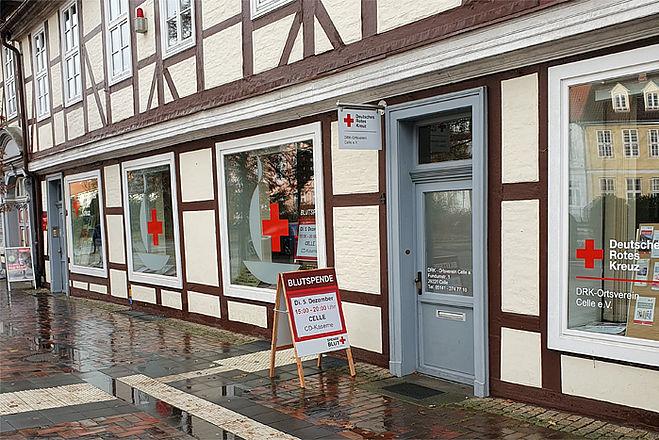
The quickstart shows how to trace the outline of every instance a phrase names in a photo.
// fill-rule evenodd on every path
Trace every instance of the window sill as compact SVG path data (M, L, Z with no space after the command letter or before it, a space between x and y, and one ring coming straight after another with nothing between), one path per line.
M101 278L107 278L107 267L99 268L95 268L75 265L71 263L69 266L71 273L91 276Z
M142 283L151 285L156 286L166 287L178 289L182 289L182 280L180 277L176 277L176 278L168 276L153 274L148 274L140 273L129 270L129 281Z
M128 69L128 70L112 78L109 74L108 85L110 87L115 86L123 81L132 77L132 73L131 69Z
M64 103L64 107L67 108L71 107L83 101L82 95L81 95L77 97L76 97L69 101L65 101Z
M195 42L194 35L187 40L179 43L173 46L168 48L163 44L163 54L162 56L163 60L171 57L185 50L195 46Z

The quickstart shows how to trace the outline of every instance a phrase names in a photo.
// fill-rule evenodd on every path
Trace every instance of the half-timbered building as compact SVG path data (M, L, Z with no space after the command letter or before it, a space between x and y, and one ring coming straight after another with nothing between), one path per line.
M276 273L327 266L336 269L346 323L355 358L391 368L396 376L418 372L471 385L476 396L495 395L652 426L659 426L659 213L655 196L659 193L659 4L653 0L77 0L44 2L25 0L2 22L2 100L6 131L26 120L24 146L33 182L34 218L46 217L34 235L42 263L42 282L55 292L131 305L138 309L267 337L271 336ZM344 149L338 126L354 121L337 117L337 102L382 106L382 149Z

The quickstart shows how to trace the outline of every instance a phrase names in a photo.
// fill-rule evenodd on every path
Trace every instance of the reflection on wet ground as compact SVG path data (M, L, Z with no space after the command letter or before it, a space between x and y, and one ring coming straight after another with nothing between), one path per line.
M18 291L10 299L6 292L0 292L0 391L4 393L53 387L86 382L116 398L108 402L99 402L14 414L0 412L0 430L12 438L71 438L94 434L96 438L161 438L236 439L240 437L209 422L206 415L165 402L170 399L132 387L120 379L128 376L141 375L155 379L218 366L216 361L270 349L268 340L236 345L164 325L160 319L145 318L143 313L109 311L53 295L32 295ZM326 358L322 370L315 367L315 361L304 362L307 389L300 389L294 364L278 367L275 379L268 378L267 364L258 371L231 369L168 383L173 388L249 418L253 421L301 438L578 438L573 435L519 422L509 418L450 404L417 404L377 393L372 385L377 378L362 373L351 379L342 359Z

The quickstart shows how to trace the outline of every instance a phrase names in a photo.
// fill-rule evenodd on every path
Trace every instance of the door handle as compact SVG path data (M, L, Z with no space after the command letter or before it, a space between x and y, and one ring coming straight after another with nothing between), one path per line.
M416 284L417 289L417 293L418 295L422 295L422 274L419 270L419 272L417 272L417 276L414 280L414 281Z

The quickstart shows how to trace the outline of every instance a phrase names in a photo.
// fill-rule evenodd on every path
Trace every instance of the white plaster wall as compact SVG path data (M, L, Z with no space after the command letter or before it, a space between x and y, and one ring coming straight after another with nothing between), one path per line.
M153 63L146 66L138 71L139 93L139 106L140 112L144 112L148 110L147 106L150 92L154 77L155 63ZM157 93L155 89L152 100L152 107L157 106Z
M232 301L228 301L227 305L228 307L228 320L245 323L265 328L267 328L267 311L266 307L252 304L240 303Z
M33 103L33 85L32 81L30 81L26 83L25 88L25 95L26 103L28 106L27 112L28 118L29 119L33 117L35 112L32 107L31 103ZM18 100L18 96L17 94L17 98Z
M236 24L203 40L205 86L208 89L243 78L242 68L243 64L242 53L242 37L241 24Z
M53 108L61 106L63 102L62 90L61 63L57 63L51 66L51 85L52 89L51 92L53 103Z
M41 187L41 194L42 210L45 214L47 211L47 205L48 207L47 200L47 182L43 179L40 183Z
M44 150L53 147L52 130L51 123L47 123L38 128L39 146L39 150Z
M83 28L83 35L86 35L96 27L101 24L101 9L102 5L100 0L87 0L82 3L81 15L82 17L81 23Z
M191 57L187 59L171 66L168 69L180 98L190 95L197 92L197 78L196 57Z
M332 45L324 30L316 18L314 16L314 40L315 54L319 54L333 49Z
M659 412L659 371L624 365L615 364L601 361L562 355L561 360L562 392L566 394L589 398L642 409L650 411Z
M45 264L45 279L47 283L51 283L51 274L50 261L46 261Z
M107 287L108 286L91 283L89 285L89 290L92 292L94 292L102 294L107 294Z
M501 380L507 382L536 387L542 387L541 344L541 337L540 333L530 332L502 327L501 332Z
M212 164L212 149L203 149L196 151L181 153L179 158L180 162L181 192L182 201L185 202L210 200L214 199L213 175Z
M301 25L299 29L290 54L288 62L290 64L297 61L303 59L303 25Z
M183 230L187 281L190 282L214 286L219 286L218 265L217 260L215 212L211 210L205 211L191 211L183 212Z
M342 306L349 340L351 346L371 351L378 353L382 353L382 332L381 311L379 307L347 302L342 302Z
M87 95L88 120L88 127L90 132L98 129L103 127L99 109L93 94L88 96Z
M48 256L48 231L42 231L43 247L44 255L47 256Z
M109 260L111 263L126 264L125 249L124 234L123 215L106 215L107 240L109 256Z
M502 273L501 282L502 311L507 312L538 316L539 310L539 200L523 200L521 201L502 201L501 206L501 241L501 269Z
M138 33L135 34L135 39L138 62L155 54L156 50L155 35L155 28L156 26L154 14L154 0L147 0L139 6L143 9L144 16L147 20L148 31L144 34ZM136 16L134 10L131 14L131 19Z
M164 85L164 102L165 104L173 101L174 99L168 84L165 80Z
M105 200L107 207L122 207L122 195L120 171L120 164L116 164L104 167Z
M241 0L225 0L221 1L213 0L201 0L203 30L207 29L212 26L228 19L236 15L241 13Z
M60 47L59 29L58 18L59 15L56 13L48 18L48 36L47 40L48 48L48 53L51 61L59 56L61 48ZM58 77L54 76L54 78L60 78Z
M182 301L180 292L166 290L162 289L161 292L161 299L162 305L168 307L177 309L182 311Z
M196 313L219 318L220 316L220 300L218 296L211 295L190 291L187 292L188 298L188 311L192 313Z
M156 292L155 288L131 284L131 296L134 301L147 302L147 303L156 304Z
M127 285L127 276L125 271L111 269L109 270L110 280L110 290L111 296L122 298L128 298Z
M72 287L83 290L88 290L88 283L75 280L73 280L72 283Z
M277 21L255 30L253 33L253 49L254 71L255 74L277 67L278 65L295 15L292 14Z
M99 83L104 80L103 36L101 32L89 40L86 44L86 48L92 68L91 70L95 81ZM91 84L89 76L87 76L88 80L86 85L90 88ZM85 62L85 72L88 72L87 67ZM81 63L84 63L84 59L81 58Z
M338 31L344 43L349 44L357 41L361 39L361 0L320 0L326 9Z
M21 48L23 55L23 67L24 79L32 75L31 65L33 60L32 56L32 52L30 49L30 42L26 35L21 41ZM31 102L29 99L27 102ZM30 84L30 89L32 87Z
M84 134L84 114L83 116L84 109L81 107L72 111L66 115L66 122L68 130L68 139L71 140L79 137Z
M55 145L59 145L65 141L64 122L64 115L63 110L54 114L53 115L53 121L55 132Z
M462 0L427 0L423 1L409 0L377 0L377 31L380 33L430 16L461 5Z
M332 186L334 195L343 194L349 194L377 192L379 188L378 181L378 151L368 150L340 150L338 147L338 122L331 122L331 129L332 176Z
M379 232L379 206L364 206L362 207L335 207L333 211L335 262L335 266L339 287L343 289L374 294L380 294L380 255Z
M502 165L502 183L508 183L538 181L538 149L539 131L538 108L538 75L533 74L507 80L501 81L501 95Z
M133 100L133 89L132 85L111 94L112 123L115 123L133 116L134 115Z

